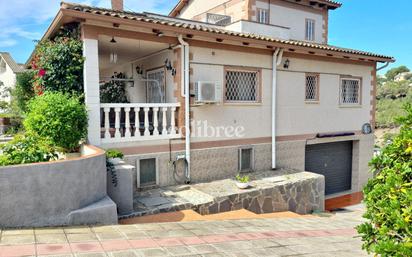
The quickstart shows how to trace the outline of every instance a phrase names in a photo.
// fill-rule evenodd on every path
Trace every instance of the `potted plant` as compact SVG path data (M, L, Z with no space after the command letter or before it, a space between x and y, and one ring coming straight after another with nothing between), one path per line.
M248 175L243 176L240 174L239 173L236 177L236 184L239 189L247 189L250 185L250 180L249 176L246 176Z
M110 150L107 150L106 155L108 159L109 162L115 165L121 162L124 156L125 155L121 152L117 150L112 149L108 149Z

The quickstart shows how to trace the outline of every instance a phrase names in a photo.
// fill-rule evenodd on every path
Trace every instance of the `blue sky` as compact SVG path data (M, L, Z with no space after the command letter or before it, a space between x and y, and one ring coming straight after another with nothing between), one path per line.
M379 53L394 56L398 61L389 67L406 65L412 69L412 49L410 41L412 41L412 20L410 12L412 8L412 0L342 0L343 6L336 10L330 12L329 44ZM25 62L33 49L34 45L33 40L39 39L47 28L59 8L60 0L16 0L10 1L0 0L0 27L2 31L0 35L0 51L11 52L12 56L19 62ZM147 11L167 14L178 0L124 0L126 9L136 11ZM75 2L104 7L110 7L110 0L70 0Z

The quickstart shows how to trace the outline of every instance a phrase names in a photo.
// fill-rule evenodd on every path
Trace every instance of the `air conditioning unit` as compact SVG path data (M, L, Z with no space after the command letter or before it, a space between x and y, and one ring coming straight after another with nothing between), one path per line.
M221 100L221 85L217 82L203 81L199 81L195 83L195 102L198 103L219 103Z

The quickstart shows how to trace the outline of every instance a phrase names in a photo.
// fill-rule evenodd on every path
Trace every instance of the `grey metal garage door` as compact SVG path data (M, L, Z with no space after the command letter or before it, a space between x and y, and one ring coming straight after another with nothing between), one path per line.
M346 142L324 143L322 144L306 145L305 163L305 170L316 173L321 174L325 176L325 194L327 195L346 191L351 189L352 171L352 141L344 141Z

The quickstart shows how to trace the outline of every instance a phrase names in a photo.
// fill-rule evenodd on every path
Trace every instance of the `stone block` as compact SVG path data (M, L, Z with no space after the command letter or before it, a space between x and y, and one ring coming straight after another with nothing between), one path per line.
M88 206L84 208L70 212L67 218L67 223L65 224L72 225L84 225L97 224L102 225L117 224L117 218L116 205L109 197L105 197L99 201Z
M109 171L107 174L107 190L108 194L112 200L116 203L118 212L119 214L124 215L133 212L133 180L134 166L124 164L123 162L118 165L114 166L115 169L116 183L113 182L112 173L111 175Z

